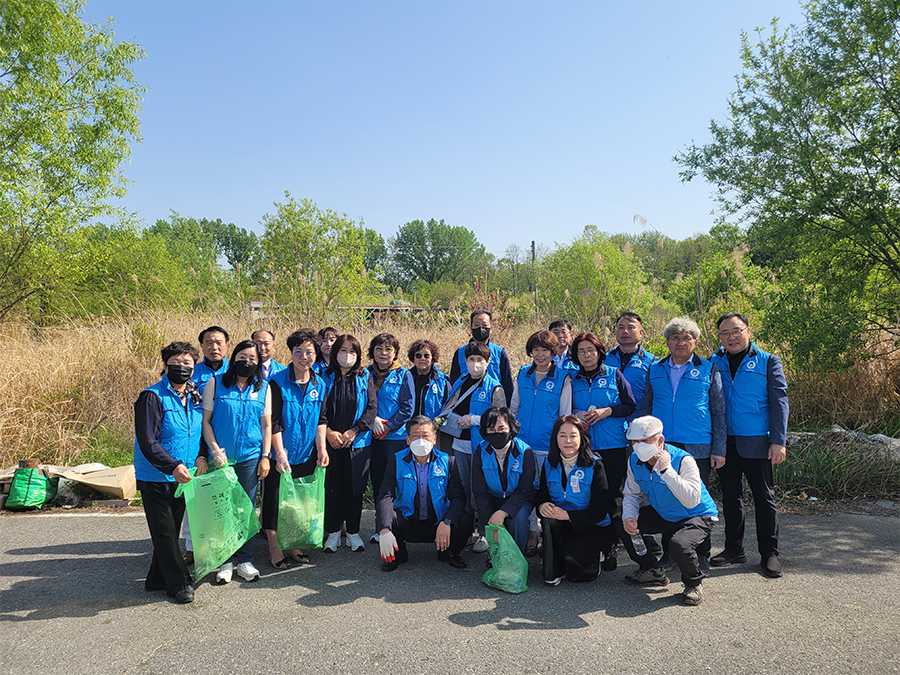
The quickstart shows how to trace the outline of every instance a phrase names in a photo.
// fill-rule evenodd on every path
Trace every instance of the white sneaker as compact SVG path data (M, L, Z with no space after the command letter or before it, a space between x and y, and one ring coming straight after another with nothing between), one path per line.
M239 563L235 570L238 576L240 576L244 581L251 582L257 581L260 577L259 572L251 562Z
M379 543L380 541L379 533L375 532L370 538L370 543Z
M346 540L346 544L353 552L362 551L365 549L364 543L362 539L358 533L348 534Z
M232 579L233 569L233 564L229 562L222 564L218 570L216 576L216 583L222 585L229 583Z
M489 551L489 545L485 537L481 536L474 544L472 547L472 551L475 553L483 553Z
M337 551L341 541L341 535L340 531L329 534L323 547L323 551L329 553L333 553Z
M558 577L551 580L544 579L544 583L547 585L552 586L557 586L560 584L563 577Z

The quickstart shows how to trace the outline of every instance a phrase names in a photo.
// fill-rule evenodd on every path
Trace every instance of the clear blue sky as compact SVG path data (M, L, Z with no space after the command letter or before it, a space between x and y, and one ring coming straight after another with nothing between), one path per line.
M500 256L508 245L569 243L590 223L607 232L636 231L631 220L639 212L664 234L679 239L708 230L713 223L709 186L701 181L682 185L672 157L693 139L705 142L710 118L722 119L739 68L739 35L778 16L782 26L802 22L802 7L795 1L711 0L699 2L236 2L88 1L84 17L102 22L111 17L116 38L135 40L148 54L135 68L138 80L147 87L142 112L143 143L135 145L127 176L134 183L123 205L149 225L174 210L185 216L216 218L261 232L260 220L287 191L363 221L387 238L408 220L435 218L471 229L491 253Z

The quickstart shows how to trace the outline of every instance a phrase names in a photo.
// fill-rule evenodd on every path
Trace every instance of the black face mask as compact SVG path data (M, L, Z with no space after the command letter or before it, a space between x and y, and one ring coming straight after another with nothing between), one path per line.
M184 365L170 365L167 366L167 376L170 383L177 385L185 384L191 377L193 373L193 367Z
M237 361L234 365L234 372L238 377L247 378L251 377L256 372L257 364L247 361Z
M510 439L510 431L500 432L496 433L492 432L487 432L484 436L491 446L496 449L501 449L506 446Z
M475 340L479 342L485 342L489 339L490 333L490 329L482 327L472 328L472 335Z

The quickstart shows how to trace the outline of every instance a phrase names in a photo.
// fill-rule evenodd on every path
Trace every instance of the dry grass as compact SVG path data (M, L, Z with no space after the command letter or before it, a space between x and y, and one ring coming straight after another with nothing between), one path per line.
M259 327L269 329L276 333L276 360L284 363L290 358L284 341L289 332L302 327L283 317L254 323L243 317L169 315L146 314L129 322L122 321L44 328L23 324L0 325L0 336L12 355L0 380L0 466L5 467L27 457L36 457L45 463L74 465L82 462L100 438L108 439L127 454L133 442L133 403L142 389L158 380L161 365L158 350L173 339L195 342L200 330L211 324L223 325L230 333L233 345ZM357 336L365 349L371 337L381 332L392 332L400 339L404 366L406 349L413 340L423 336L435 341L441 352L440 368L448 373L454 350L468 338L467 315L461 319L407 316L379 321L377 325L328 322ZM536 327L521 325L504 328L497 336L497 341L507 348L514 367L525 362L524 343Z

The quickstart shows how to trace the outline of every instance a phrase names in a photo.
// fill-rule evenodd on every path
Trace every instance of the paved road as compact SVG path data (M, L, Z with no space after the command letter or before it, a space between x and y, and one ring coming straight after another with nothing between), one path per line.
M782 517L784 579L770 580L758 573L755 556L745 565L713 571L702 607L686 607L679 602L680 583L655 591L626 587L622 577L635 566L629 561L591 584L544 587L538 562L531 563L529 592L515 597L481 585L484 556L466 553L470 569L459 571L440 563L425 545L411 545L411 563L390 574L381 573L376 550L353 554L345 547L331 557L314 551L311 565L277 572L260 563L264 577L254 585L236 581L223 587L201 582L193 605L170 604L162 593L144 593L141 580L149 564L149 542L143 515L22 515L0 519L0 672L19 675L67 673L379 673L629 673L804 674L900 673L900 518L856 515ZM366 511L362 527L371 533L373 512ZM256 560L265 560L264 542L259 539ZM714 534L714 551L722 536L721 526Z

